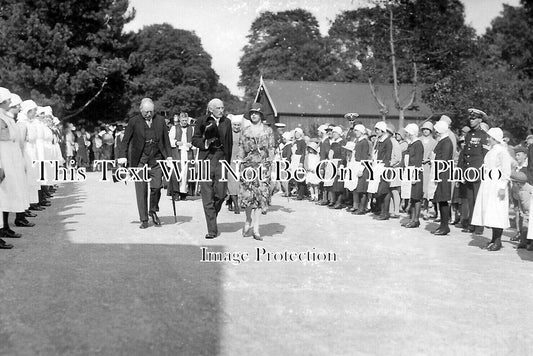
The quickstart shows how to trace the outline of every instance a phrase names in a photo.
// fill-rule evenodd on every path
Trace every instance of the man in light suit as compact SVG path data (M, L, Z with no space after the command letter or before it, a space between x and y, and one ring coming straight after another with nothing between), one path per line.
M209 161L210 167L210 173L209 182L200 182L200 187L205 216L207 224L208 232L205 237L207 239L213 239L218 235L217 220L217 216L225 199L227 187L227 182L221 182L222 171L220 161L225 160L230 163L232 152L232 134L231 121L224 114L224 103L219 99L212 99L208 104L207 116L198 119L195 126L194 134L192 140L192 144L199 149L199 160Z
M156 226L162 225L157 214L159 201L161 196L162 180L162 172L157 160L172 160L171 149L168 135L164 119L154 114L154 106L153 101L149 98L145 98L141 100L140 111L140 115L136 116L129 120L122 141L118 161L119 164L126 164L128 161L130 167L142 167L146 165L150 168L149 177L143 177L144 179L151 178L150 185L150 199L149 212L147 203L148 187L148 182L135 182L137 205L141 222L140 228L144 229L148 227L148 216L149 214ZM130 153L127 160L126 157L126 152Z

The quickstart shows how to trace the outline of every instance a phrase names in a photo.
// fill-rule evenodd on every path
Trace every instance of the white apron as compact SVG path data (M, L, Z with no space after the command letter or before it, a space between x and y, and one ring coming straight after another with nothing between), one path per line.
M22 212L29 207L28 191L26 186L25 163L20 145L19 131L14 120L5 113L0 111L0 121L6 124L8 127L1 132L6 135L5 139L0 140L0 167L4 169L5 176L4 180L0 183L0 211L5 212Z
M492 169L495 174L492 181L486 174L485 179L481 182L475 204L471 224L478 226L484 226L504 229L509 227L509 211L508 184L511 171L511 158L507 150L501 144L497 144L489 150L484 159L485 170L488 171ZM497 195L500 189L505 189L505 197L502 199ZM502 176L499 180L495 170L501 170Z

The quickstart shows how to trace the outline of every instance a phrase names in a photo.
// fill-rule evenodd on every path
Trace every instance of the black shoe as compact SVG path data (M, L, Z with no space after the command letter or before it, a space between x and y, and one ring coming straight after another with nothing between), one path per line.
M33 213L30 211L25 211L24 214L25 217L35 217L38 215L34 213Z
M159 218L156 213L157 212L151 211L149 214L152 219L152 220L154 224L154 225L159 226L161 225L161 222Z
M10 229L6 229L2 228L1 230L0 228L0 237L9 238L20 238L21 236L21 234L16 233L12 230Z
M30 208L28 209L35 211L41 211L45 209L39 205L35 204L37 205L30 206Z
M502 246L501 242L497 242L493 243L489 246L488 246L487 250L490 251L499 251L502 247Z
M13 248L13 245L7 243L1 239L0 240L0 249L9 249Z
M212 233L209 233L205 235L205 239L212 239L216 238L217 235Z
M149 227L148 222L149 221L142 221L142 222L139 228L141 229L145 229Z
M410 222L405 225L406 228L418 228L420 226L420 222L418 221L413 221L415 222Z
M25 219L24 220L20 219L22 220L15 220L15 225L19 227L31 227L35 226L35 223L32 223Z
M472 228L464 228L460 231L462 232L469 233L473 233L474 231L474 229Z
M526 249L528 247L527 243L520 242L517 246L516 248L519 249Z
M339 204L337 204L333 206L332 209L338 210L343 209L343 206Z
M450 231L450 229L449 228L443 229L439 228L433 232L431 232L435 235L442 236L447 235Z
M39 201L39 205L44 206L51 206L51 203L48 201L44 200L40 202Z
M389 215L380 215L375 218L377 220L389 220L390 216L389 218Z

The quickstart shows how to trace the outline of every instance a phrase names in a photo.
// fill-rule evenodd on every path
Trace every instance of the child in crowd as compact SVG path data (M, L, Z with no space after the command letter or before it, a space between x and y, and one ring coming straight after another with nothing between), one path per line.
M307 172L306 177L306 182L310 191L311 201L318 201L318 185L320 181L316 173L317 167L320 161L319 152L319 147L316 142L310 141L307 145L307 154L305 160L305 168Z

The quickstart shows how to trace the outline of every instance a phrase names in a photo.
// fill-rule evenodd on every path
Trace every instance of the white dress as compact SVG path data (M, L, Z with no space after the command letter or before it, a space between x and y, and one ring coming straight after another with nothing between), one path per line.
M484 226L504 229L509 227L509 209L508 186L511 170L511 158L508 152L504 146L500 144L496 144L489 150L484 159L484 166L486 172L493 170L493 179L491 180L487 174L481 182L475 204L471 224L478 226ZM502 200L498 195L499 189L505 189L505 196ZM498 169L501 173L501 178L499 178Z
M5 178L0 184L0 211L5 212L22 212L29 207L28 193L26 185L25 167L25 163L20 146L19 131L14 120L4 111L0 109L0 167L4 170Z
M308 153L306 156L306 162L305 160L307 173L306 176L306 182L307 184L318 185L320 182L320 180L316 173L316 169L320 162L320 157L318 154L314 153Z
M20 143L25 164L26 188L28 196L29 202L33 204L38 203L39 200L38 195L38 191L40 187L39 183L37 182L38 178L38 167L32 167L32 163L35 156L35 147L34 143L30 143L29 138L35 132L31 130L31 124L25 114L19 113L17 119L17 126L19 130L20 139Z

